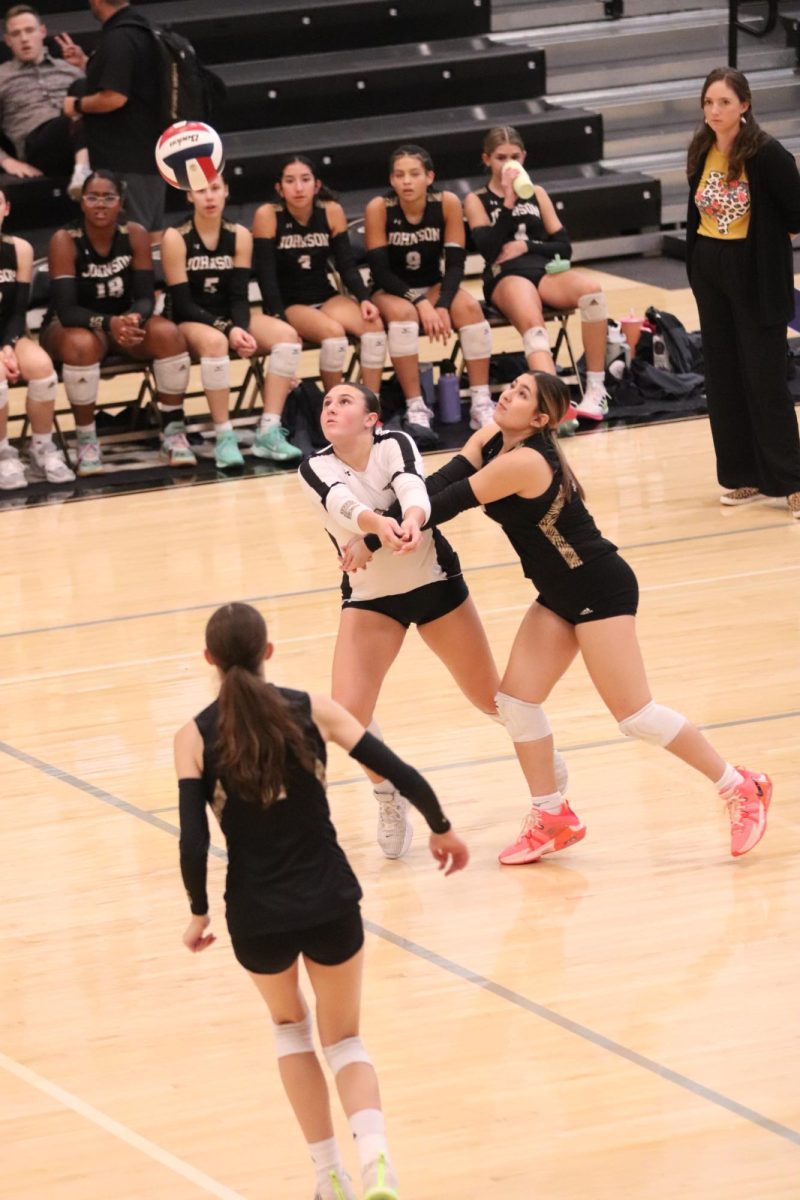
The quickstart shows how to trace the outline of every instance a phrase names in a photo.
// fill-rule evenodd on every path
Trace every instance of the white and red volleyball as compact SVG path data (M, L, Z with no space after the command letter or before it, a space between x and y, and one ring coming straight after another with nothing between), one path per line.
M180 121L173 124L162 133L155 147L155 158L159 173L168 184L180 190L200 190L206 187L211 180L221 172L224 166L224 153L221 137L211 126L199 121Z

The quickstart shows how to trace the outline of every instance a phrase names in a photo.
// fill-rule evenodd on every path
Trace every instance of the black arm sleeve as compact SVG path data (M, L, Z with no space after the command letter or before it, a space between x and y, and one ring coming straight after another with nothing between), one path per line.
M534 241L529 244L532 251L540 251L545 254L547 258L553 258L557 253L562 259L569 260L572 254L572 245L570 237L566 228L562 226L559 230L547 235L545 239L539 242Z
M80 327L95 330L108 330L110 321L108 315L97 313L80 305L77 298L77 284L74 276L54 278L51 282L51 293L54 307L60 323L65 327Z
M246 331L249 327L250 319L249 288L250 274L250 267L233 267L231 276L230 295L230 315L233 321L233 325Z
M402 760L381 741L366 731L349 753L351 757L371 770L389 780L421 813L432 832L440 834L448 832L451 826L444 814L435 793L429 784L417 770Z
M333 252L336 268L345 286L359 302L369 299L369 290L365 284L355 261L349 237L345 231L331 236L330 245Z
M436 303L436 307L449 308L455 297L463 277L466 254L464 247L452 245L446 245L444 251L444 273L439 298Z
M476 469L470 461L460 453L425 479L428 495L432 498L438 495L451 485L466 479L475 473ZM382 548L382 543L377 534L370 533L365 536L364 540L367 547L373 554ZM398 520L402 520L402 510L397 500L387 511L385 515ZM432 517L428 524L433 523Z
M134 269L132 273L132 281L133 303L129 311L140 314L142 324L152 315L155 305L154 273L153 269Z
M5 346L9 345L13 346L20 337L24 335L26 326L26 316L30 298L31 286L30 282L24 283L17 282L14 308L0 336L0 345Z
M206 915L208 911L207 880L207 862L210 840L205 791L202 780L197 778L179 779L180 857L180 866L183 882L193 915Z
M413 289L404 281L392 271L389 260L388 246L382 246L367 251L367 258L376 288L409 300L413 303Z
M501 252L503 245L514 238L514 223L512 210L503 206L494 225L478 226L471 229L472 237L476 247L488 266L492 264Z
M259 237L254 239L254 264L256 276L262 296L262 305L265 312L281 319L285 319L285 310L278 283L275 253L275 239Z
M469 478L465 478L457 482L450 484L437 494L431 497L431 515L425 527L442 524L452 519L461 512L480 506L480 502L473 492Z
M178 323L188 321L197 322L217 328L227 335L233 327L233 321L214 316L195 302L192 296L189 282L182 283L169 286L169 291L172 303L173 319Z

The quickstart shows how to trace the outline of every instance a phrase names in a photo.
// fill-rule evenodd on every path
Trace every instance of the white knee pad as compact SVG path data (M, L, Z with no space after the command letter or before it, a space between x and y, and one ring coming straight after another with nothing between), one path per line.
M523 701L499 691L494 698L500 718L514 742L533 742L547 737L552 733L548 718L540 705Z
M487 320L464 326L458 332L465 361L469 361L490 358L492 349L491 340L491 329Z
M230 385L230 360L227 354L219 357L201 357L200 366L201 382L204 390L228 390Z
M69 403L76 406L89 405L96 403L99 388L100 372L100 366L96 363L83 367L70 365L65 363L62 368L62 378Z
M523 349L526 356L538 353L551 354L551 349L549 337L544 326L536 326L530 328L523 333Z
M354 1063L365 1063L370 1064L371 1060L360 1037L356 1036L347 1038L335 1044L323 1047L323 1051L334 1077L345 1067Z
M8 384L7 380L2 380L0 383L0 410L4 409L8 403Z
M343 371L349 344L347 337L330 337L322 340L320 348L319 365L321 371L339 373Z
M386 332L367 332L360 336L360 360L363 368L372 369L382 369L385 362L387 342Z
M419 349L419 327L417 321L391 321L388 326L388 347L391 358L417 356Z
M650 744L666 747L675 739L686 723L686 718L674 710L651 701L639 711L619 722L619 729L625 736L639 739Z
M158 392L165 395L183 395L187 389L191 364L189 355L186 351L177 355L153 360L153 371Z
M608 315L608 308L606 296L603 292L594 292L580 297L578 305L582 322L594 322L607 321Z
M31 401L37 403L50 403L55 401L57 393L57 376L54 370L46 377L30 380L28 384L28 396Z
M279 342L274 345L270 352L268 374L291 379L297 374L302 348L300 342Z
M314 1048L311 1013L307 1012L305 1017L301 1022L286 1024L273 1024L273 1030L276 1054L279 1059L295 1054L314 1053Z

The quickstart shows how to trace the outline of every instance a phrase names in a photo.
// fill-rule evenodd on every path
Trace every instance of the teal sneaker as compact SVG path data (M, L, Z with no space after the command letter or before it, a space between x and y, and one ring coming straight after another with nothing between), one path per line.
M256 434L253 449L253 453L256 457L280 462L297 460L302 457L302 451L287 441L288 430L279 426L272 426L266 429L259 429Z
M215 461L217 468L222 470L240 468L244 466L244 460L239 448L235 430L226 430L217 434L215 446Z
M88 477L103 473L104 469L99 442L95 434L83 435L78 429L76 442L77 452L77 474L81 477Z
M196 466L197 460L188 443L185 425L181 422L176 421L168 423L163 431L161 445L161 456L166 462L168 466L182 468Z
M391 1164L387 1162L382 1152L375 1162L369 1165L364 1171L362 1176L363 1188L363 1200L399 1200L397 1179Z

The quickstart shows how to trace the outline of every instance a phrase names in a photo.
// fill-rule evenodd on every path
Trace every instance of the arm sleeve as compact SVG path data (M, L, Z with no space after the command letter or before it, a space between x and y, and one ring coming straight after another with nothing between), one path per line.
M430 512L430 505L420 453L410 436L401 432L383 439L381 443L381 451L386 454L385 464L387 469L389 484L396 495L401 514L395 519L401 519L410 507L422 508L426 521ZM389 514L395 515L396 506L393 504Z
M425 479L427 493L430 498L437 496L450 485L465 479L475 473L476 469L468 459L459 454ZM367 534L364 539L367 547L373 554L383 547L379 537L375 534ZM385 514L399 521L401 515L400 504L395 504ZM434 521L428 520L429 525Z
M211 326L220 330L227 335L233 326L233 321L214 316L195 302L192 296L190 284L187 281L169 286L169 291L172 303L173 318L176 323L191 321Z
M413 289L397 275L392 270L390 264L388 246L381 246L367 251L368 261L376 287L390 294L396 295L409 300L413 303Z
M421 813L432 832L440 834L448 832L451 826L442 809L435 793L423 776L414 768L402 760L381 741L367 731L350 751L350 757L391 782Z
M202 779L194 778L179 779L179 802L180 836L179 846L181 875L193 915L205 915L208 911L207 880L207 862L210 839L205 792Z
M431 514L428 525L438 525L450 520L460 513L479 506L480 503L473 492L469 478L465 478L446 487L431 499Z
M514 238L514 223L512 211L504 206L500 208L498 217L494 225L478 226L471 230L473 240L476 247L488 266L492 264L501 252L503 245Z
M363 531L358 524L358 516L365 511L373 511L360 501L332 471L326 469L327 464L323 460L312 458L303 461L299 469L300 478L325 511L336 521L351 532L363 535Z
M233 267L231 278L230 293L230 315L233 321L233 325L245 330L249 328L250 319L249 284L251 274L250 267Z
M108 315L97 313L79 304L77 297L77 284L74 276L63 276L51 280L51 293L56 314L63 327L81 327L95 330L108 329L110 320Z
M566 228L562 226L559 230L547 235L541 242L532 241L530 245L532 251L540 251L548 258L553 258L557 253L562 259L570 260L572 252L572 245L570 237Z
M278 283L275 253L275 238L254 237L254 263L256 275L262 297L263 308L267 313L281 319L285 319L285 310Z
M359 302L369 299L370 292L366 285L356 264L349 236L345 231L331 237L330 246L333 252L336 268L346 287Z
M13 346L16 342L25 332L27 311L30 298L31 284L27 283L17 283L14 308L2 332L0 344Z
M444 271L439 298L435 306L449 309L455 297L463 277L466 254L464 247L452 245L446 245L444 251Z
M132 273L132 281L133 303L129 311L140 314L143 323L152 315L155 305L154 280L154 273L152 269L134 269Z

